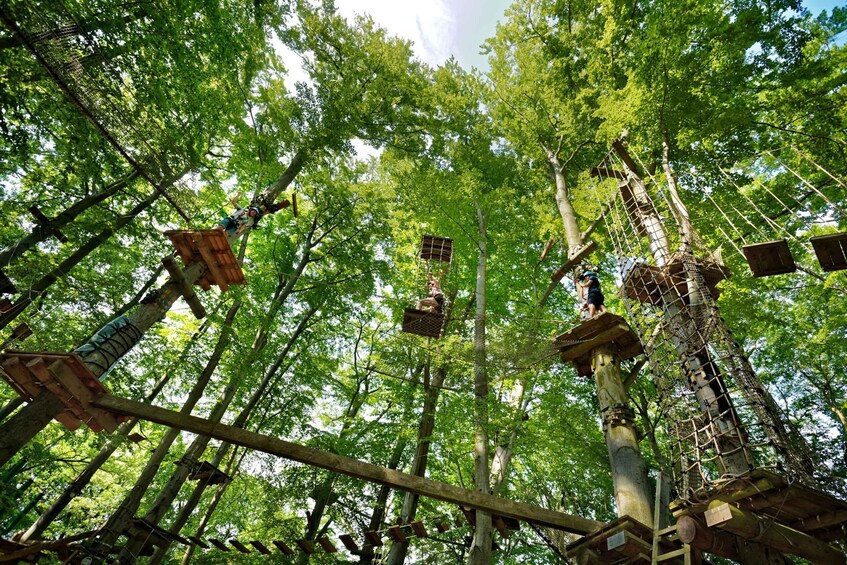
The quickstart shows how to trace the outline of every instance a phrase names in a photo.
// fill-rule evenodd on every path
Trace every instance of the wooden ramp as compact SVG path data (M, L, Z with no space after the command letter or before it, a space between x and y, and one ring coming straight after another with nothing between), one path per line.
M76 354L66 353L31 352L8 350L0 356L0 363L4 371L0 372L13 389L26 401L31 401L43 393L52 394L59 398L67 408L56 416L56 420L72 431L78 429L81 422L96 432L104 431L113 432L118 426L122 419L107 411L92 405L95 398L107 390Z
M174 230L166 231L165 235L169 238L185 266L198 261L204 262L207 268L203 276L195 284L208 291L212 285L218 286L223 293L232 285L240 285L246 282L243 272L233 252L224 230Z
M404 310L404 315L402 329L405 332L423 336L425 337L440 338L442 334L445 318L443 314L409 308Z
M452 258L453 244L452 239L429 235L424 235L421 242L420 257L421 260L433 260L448 263L450 263Z
M695 546L698 537L711 539L718 535L729 535L745 539L750 537L750 531L762 531L758 542L780 551L804 558L814 563L846 563L844 553L830 545L830 541L844 541L847 537L847 503L820 491L790 481L764 469L755 469L747 475L731 479L718 484L712 489L695 492L689 501L678 500L671 504L671 510L678 521L690 517L698 524L706 524L701 531L689 534ZM710 551L732 559L733 555Z
M819 262L824 271L829 272L847 269L847 232L838 233L814 237L810 239Z
M797 268L786 239L753 244L743 246L742 251L754 277L760 277L791 273L796 271Z
M552 346L559 350L561 361L574 362L579 376L592 376L591 354L594 349L600 346L610 344L615 348L621 360L631 359L642 353L642 346L637 336L622 317L606 312L585 321L573 329L554 338Z
M566 549L566 556L573 559L578 563L588 565L602 565L616 563L652 563L654 534L653 529L635 520L629 516L624 516L614 521L568 545ZM662 539L660 551L668 556L681 549L683 544ZM673 555L662 563L680 564L684 563L684 557Z

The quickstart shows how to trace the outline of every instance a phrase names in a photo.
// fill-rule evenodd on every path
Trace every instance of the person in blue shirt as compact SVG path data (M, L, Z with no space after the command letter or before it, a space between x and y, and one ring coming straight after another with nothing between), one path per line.
M582 276L578 282L580 293L580 298L586 301L589 312L589 318L593 318L598 313L605 313L606 309L604 303L604 298L598 276L595 272L588 270Z

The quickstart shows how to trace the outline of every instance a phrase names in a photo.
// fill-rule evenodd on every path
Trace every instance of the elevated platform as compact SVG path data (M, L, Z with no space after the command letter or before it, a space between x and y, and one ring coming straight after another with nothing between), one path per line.
M598 530L566 546L566 556L573 559L581 565L602 565L614 563L653 563L654 530L626 515L609 523ZM663 559L663 563L681 564L685 562L682 556L669 556L683 549L681 542L673 542L663 538L659 542L659 552L668 555L669 559Z
M832 234L822 236L812 237L810 241L820 264L824 271L829 272L847 269L847 232Z
M243 272L227 239L225 230L172 230L164 232L174 246L184 265L187 266L201 260L207 268L202 278L198 280L195 284L206 290L210 289L212 285L218 286L223 293L232 285L240 285L246 282Z
M201 461L194 467L188 477L191 480L201 481L207 485L215 485L228 483L232 481L231 477L217 468L207 461Z
M77 355L68 353L28 352L9 350L0 355L0 362L5 372L0 372L13 389L26 401L31 401L43 393L52 394L59 398L67 408L56 416L56 420L72 431L78 429L82 421L95 432L105 431L113 432L124 418L92 405L95 398L102 393L107 392L106 388L88 368Z
M677 253L672 255L665 267L659 267L642 263L636 263L631 266L624 275L621 291L622 295L637 301L659 306L662 302L662 295L669 292L673 289L682 297L687 297L689 292L683 255ZM729 269L722 265L714 262L695 259L705 283L713 297L717 298L721 292L716 285L731 276Z
M574 362L578 375L587 377L592 375L591 362L591 351L600 346L610 344L615 348L620 359L624 360L633 358L642 353L642 346L637 336L622 317L606 312L585 321L573 329L554 338L553 347L559 350L561 360L565 362Z
M131 538L136 538L144 541L144 547L141 551L141 555L153 555L155 547L167 547L171 542L175 542L187 545L190 543L188 539L170 532L139 517L134 517L131 522L127 531L127 536Z
M410 308L404 310L402 329L405 332L427 337L438 338L442 337L443 328L445 320L445 314L429 312Z
M797 268L786 239L753 244L743 246L742 251L754 277L760 277L791 273L796 272Z
M765 469L755 469L747 475L724 481L711 489L698 491L687 501L678 500L671 503L671 510L677 520L690 516L700 524L705 523L706 536L726 533L744 539L750 530L767 530L758 542L783 552L799 556L816 563L845 563L844 554L828 542L847 540L847 503L825 493L790 481Z
M446 238L430 235L424 235L421 242L420 257L421 260L433 260L446 263L450 263L452 258L453 244L453 239Z

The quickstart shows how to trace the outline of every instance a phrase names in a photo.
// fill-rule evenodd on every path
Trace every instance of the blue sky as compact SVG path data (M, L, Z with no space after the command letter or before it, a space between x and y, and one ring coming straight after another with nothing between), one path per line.
M439 65L452 54L465 69L474 66L481 69L487 68L486 56L479 55L479 45L487 38L494 35L497 21L501 19L511 0L419 0L415 2L400 2L396 0L336 0L336 5L343 14L350 16L355 13L370 13L376 22L385 27L392 33L413 40L416 54L431 65ZM845 3L832 0L805 0L804 5L815 15Z

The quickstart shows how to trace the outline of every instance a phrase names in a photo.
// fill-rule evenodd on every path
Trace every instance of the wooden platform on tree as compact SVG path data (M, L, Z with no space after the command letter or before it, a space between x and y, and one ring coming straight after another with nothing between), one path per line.
M82 421L95 432L103 431L114 432L122 418L92 405L95 398L108 390L76 355L71 353L27 352L8 350L0 356L0 364L4 371L0 373L15 391L26 401L31 401L43 393L52 394L59 398L67 408L56 416L56 420L72 431L78 429Z
M673 254L667 264L662 268L644 263L634 263L624 275L621 291L621 295L640 302L655 305L661 304L663 295L674 290L681 297L687 297L689 292L684 260L680 254ZM731 276L730 271L724 266L714 262L695 259L705 283L713 297L717 298L720 293L717 284Z
M797 267L786 240L778 240L747 245L742 246L742 251L754 277L760 277L791 273L796 271Z
M207 461L199 461L194 467L188 477L191 480L195 480L203 482L207 485L217 485L231 482L232 478L228 475L217 468Z
M243 272L231 247L224 230L174 230L166 231L165 235L169 238L185 266L198 261L204 262L207 268L204 274L195 284L208 291L212 285L218 286L223 293L232 285L240 285L246 282Z
M423 311L417 309L409 308L404 310L402 329L405 332L423 336L425 337L440 338L442 334L445 318L444 314Z
M451 263L453 247L453 239L445 238L431 235L423 235L420 251L420 256L421 260L433 260L447 263Z
M628 516L624 516L607 524L601 528L570 544L566 548L566 556L575 559L579 564L594 565L617 563L652 563L654 533L652 528L641 523ZM662 553L671 553L681 548L681 543L662 540L660 549ZM663 562L670 563L683 563L683 559L675 557Z
M792 482L765 469L755 469L747 475L722 482L712 489L695 492L691 498L694 502L677 500L671 504L671 510L676 518L687 515L696 517L705 513L712 502L718 500L731 503L739 509L784 525L824 541L847 540L847 503L823 492Z
M168 531L139 517L134 517L129 526L127 532L128 537L142 540L149 551L152 546L159 547L166 547L173 542L189 545L190 541L183 537Z
M0 294L16 294L18 291L16 287L4 272L0 269Z
M553 341L553 346L559 350L561 360L567 362L574 362L579 376L592 376L591 355L593 350L600 346L609 344L616 349L619 357L623 360L630 359L642 353L642 346L637 336L622 317L606 312L585 321L571 330L556 337Z
M847 232L832 234L822 236L812 237L810 241L820 264L824 271L829 272L847 269Z

